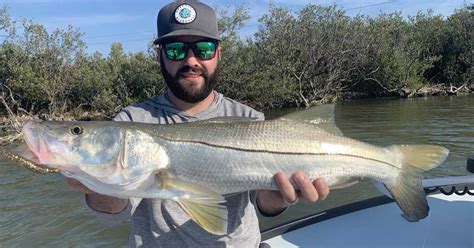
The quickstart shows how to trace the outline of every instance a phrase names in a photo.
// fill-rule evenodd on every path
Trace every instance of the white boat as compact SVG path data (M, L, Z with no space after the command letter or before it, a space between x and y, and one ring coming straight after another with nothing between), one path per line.
M417 222L409 222L402 216L399 208L389 196L381 196L332 209L287 223L262 232L262 247L361 247L368 248L372 247L433 248L447 247L452 248L474 248L474 175L423 180L423 184L428 195L428 201L430 208L429 216Z

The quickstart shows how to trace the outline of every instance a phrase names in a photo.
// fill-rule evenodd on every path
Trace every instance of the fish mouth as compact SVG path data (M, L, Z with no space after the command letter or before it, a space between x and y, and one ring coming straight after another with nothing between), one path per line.
M46 141L46 130L44 130L38 122L34 121L28 121L24 126L22 130L23 135L26 143L28 147L36 157L40 164L48 166L48 162L54 161L54 153L50 150L49 146Z
M43 174L48 173L55 173L59 171L57 168L47 167L49 166L42 165L36 156L29 148L24 142L15 142L6 147L0 147L0 155L10 160L15 162L29 170L34 172Z

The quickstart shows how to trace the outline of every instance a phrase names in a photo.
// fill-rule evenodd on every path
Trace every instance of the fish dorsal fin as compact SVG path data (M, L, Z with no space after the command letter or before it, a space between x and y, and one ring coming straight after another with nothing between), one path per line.
M189 192L189 194L180 198L174 199L193 221L202 227L202 228L210 233L217 235L223 235L227 233L228 214L225 206L223 205L226 201L224 197L211 189L206 187L185 181L175 178L171 178L162 174L158 175L164 187L171 188L186 192Z
M210 119L199 121L201 123L227 123L244 122L251 122L259 120L257 118L247 117L216 117Z
M294 112L284 116L277 119L281 120L285 120L300 121L314 125L330 133L341 136L343 135L342 131L336 126L335 121L335 113L334 115L335 108L335 104L324 104L326 105L321 105Z

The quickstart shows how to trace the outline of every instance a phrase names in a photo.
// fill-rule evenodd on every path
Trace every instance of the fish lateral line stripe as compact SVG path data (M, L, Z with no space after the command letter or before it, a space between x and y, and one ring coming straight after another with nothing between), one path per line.
M302 155L325 156L342 156L349 157L358 158L371 161L380 163L385 164L391 167L398 168L391 164L387 162L381 160L369 158L361 156L347 154L337 153L309 153L287 152L272 151L264 150L252 150L243 148L228 146L212 144L207 142L201 141L176 140L174 140L167 138L163 138L165 139L172 142L187 143L193 143L210 146L212 147L219 148L233 149L238 151L242 151L256 153L265 153L285 155Z

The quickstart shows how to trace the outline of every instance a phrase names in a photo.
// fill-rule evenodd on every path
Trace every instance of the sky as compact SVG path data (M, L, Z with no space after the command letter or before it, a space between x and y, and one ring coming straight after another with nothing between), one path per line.
M27 18L36 23L44 25L50 32L57 28L66 29L69 24L80 29L84 33L83 38L87 45L87 52L92 55L96 50L107 56L113 42L120 42L126 52L132 52L147 51L149 41L153 40L156 35L156 17L159 9L171 1L143 0L0 0L0 6L7 5L9 15L15 19ZM346 14L353 16L359 14L376 16L381 12L389 13L400 11L405 16L414 15L419 11L433 10L435 14L446 16L450 15L464 4L472 4L474 0L420 0L416 1L410 0L320 0L316 1L302 0L273 0L274 5L288 8L295 11L299 10L309 3L327 6L334 4L346 10ZM250 37L258 30L258 18L268 12L269 0L258 1L242 0L200 0L211 6L233 6L243 4L248 7L251 18L240 32L241 38Z

